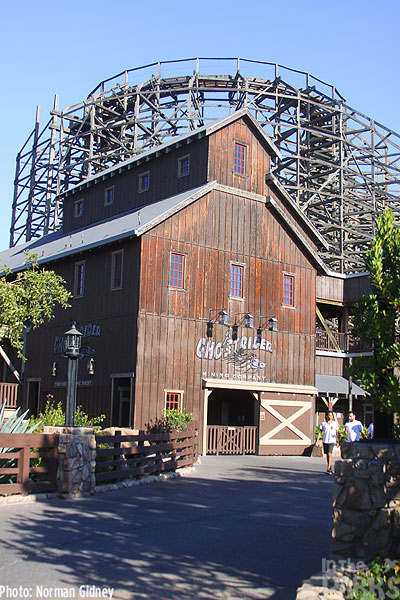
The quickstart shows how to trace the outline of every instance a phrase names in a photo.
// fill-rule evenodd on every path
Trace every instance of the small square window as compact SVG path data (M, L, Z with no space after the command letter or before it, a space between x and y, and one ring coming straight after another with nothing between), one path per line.
M148 191L149 189L150 173L148 170L148 172L140 174L139 176L138 187L138 191L141 192Z
M107 206L113 204L114 196L114 187L110 187L110 188L105 189L104 201L104 205Z
M190 171L190 155L188 155L178 159L178 177L182 177L188 175Z
M167 411L174 410L180 411L181 409L182 392L166 392L165 406L165 410Z
M85 262L75 263L74 284L74 297L82 297L84 293L84 289L85 267Z
M283 306L289 306L294 307L295 303L294 301L295 299L294 292L295 294L295 277L292 275L284 275L283 284Z
M75 206L74 215L76 218L82 216L83 214L83 200L81 199L75 201Z
M183 288L184 284L184 256L180 254L171 253L170 258L169 285L170 287L179 288Z
M243 298L243 281L244 267L240 265L232 264L231 263L230 280L230 296L236 298Z
M112 253L111 276L111 290L118 289L122 289L123 261L123 250Z
M242 175L246 175L246 170L247 148L245 145L235 142L234 147L234 173Z

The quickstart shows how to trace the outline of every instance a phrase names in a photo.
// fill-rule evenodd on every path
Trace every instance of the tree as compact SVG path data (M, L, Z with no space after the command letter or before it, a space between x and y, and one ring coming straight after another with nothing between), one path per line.
M54 316L53 312L57 304L66 309L69 305L70 292L64 287L64 280L53 271L40 268L37 261L37 255L26 253L27 258L25 262L26 268L14 276L8 267L4 267L5 276L0 279L0 345L8 340L12 347L16 348L19 356L24 359L23 348L24 344L21 335L28 325L36 328Z
M372 294L362 297L355 307L353 333L371 346L373 356L354 359L351 374L358 379L369 394L368 399L378 411L390 414L400 411L400 383L397 370L400 364L400 251L400 230L396 228L394 214L389 208L378 218L376 234L371 247L366 254L365 263L370 275L372 287Z

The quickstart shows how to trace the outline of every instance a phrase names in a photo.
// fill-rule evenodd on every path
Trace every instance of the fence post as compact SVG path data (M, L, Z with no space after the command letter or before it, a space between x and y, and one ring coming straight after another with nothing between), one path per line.
M115 430L114 437L114 449L121 449L121 431L119 430ZM119 464L121 460L121 453L117 454L113 454L113 469L114 471L119 469Z
M23 485L22 495L27 496L29 493L28 487L29 477L30 455L30 446L25 446L20 449L18 460L18 466L17 483Z
M78 427L44 427L44 433L59 433L57 481L57 494L64 498L71 498L87 496L93 494L95 489L96 443L92 428Z

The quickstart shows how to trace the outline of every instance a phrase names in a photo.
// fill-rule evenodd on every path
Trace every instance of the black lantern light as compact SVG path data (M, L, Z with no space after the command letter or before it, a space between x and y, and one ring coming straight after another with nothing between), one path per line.
M268 321L269 325L269 330L272 331L278 331L278 321L276 317L270 317Z
M74 322L70 330L65 333L66 340L64 356L68 357L68 367L67 390L65 427L73 427L75 424L76 400L78 362L77 360L80 356L79 349L80 351L82 334L76 328L76 323Z
M68 358L75 359L79 357L79 351L81 347L81 343L82 333L76 329L76 323L74 322L70 330L64 334L66 338L65 351L64 353Z
M213 326L216 321L219 325L229 326L228 325L228 314L226 310L225 309L221 309L216 315L214 319L212 317L213 309L209 309L209 319L207 323L207 334L206 332L207 337L211 338L213 335Z

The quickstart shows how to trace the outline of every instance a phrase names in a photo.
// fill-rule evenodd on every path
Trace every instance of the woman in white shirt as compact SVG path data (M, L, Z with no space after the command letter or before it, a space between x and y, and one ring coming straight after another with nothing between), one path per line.
M333 449L335 445L339 445L339 441L338 434L339 426L337 422L334 418L334 415L332 411L326 412L325 421L321 423L320 428L316 442L317 444L322 434L323 436L323 442L324 452L326 456L327 462L327 473L332 475L332 457Z

